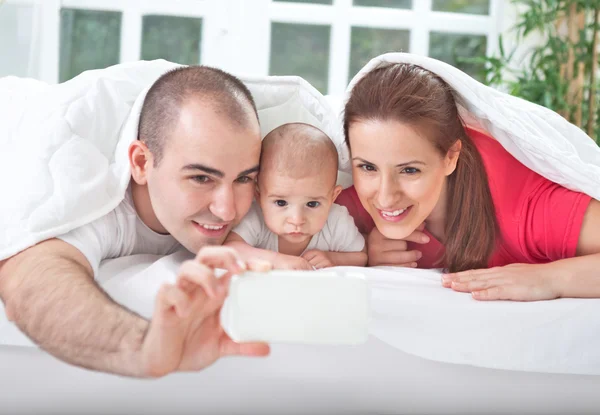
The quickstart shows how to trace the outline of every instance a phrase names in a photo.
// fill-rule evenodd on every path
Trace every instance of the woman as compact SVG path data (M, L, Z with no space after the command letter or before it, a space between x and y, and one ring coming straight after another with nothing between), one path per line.
M600 203L585 194L571 191L544 178L518 162L494 139L463 125L450 87L438 76L416 65L402 63L372 70L356 84L345 107L344 131L351 154L354 186L344 191L335 202L348 208L362 232L369 235L369 265L396 265L426 268L443 268L449 272L442 275L442 284L457 291L470 292L477 300L541 300L562 297L600 297Z

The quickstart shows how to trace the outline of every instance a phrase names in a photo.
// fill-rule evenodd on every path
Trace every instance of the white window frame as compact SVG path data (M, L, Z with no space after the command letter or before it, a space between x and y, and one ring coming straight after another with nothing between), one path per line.
M500 25L504 11L502 0L490 0L489 15L483 15L440 12L432 11L432 0L413 0L412 10L400 9L353 6L352 0L333 0L333 5L274 2L270 0L257 0L262 6L253 18L253 22L262 21L263 27L270 28L271 22L306 24L322 24L331 26L330 55L328 79L328 93L336 95L343 93L348 83L351 46L351 29L356 26L385 29L410 30L409 52L428 56L429 48L429 32L436 31L459 34L482 35L487 37L487 56L496 54ZM269 68L270 37L265 41L255 43L265 46L256 50L257 54L254 69L258 74L266 74Z
M38 10L36 26L40 35L35 50L41 51L39 62L39 79L52 83L59 82L60 10L65 8L122 12L120 62L134 61L140 58L143 16L151 14L202 18L202 45L201 64L217 66L239 75L262 76L268 75L271 42L270 31L272 22L303 24L319 24L331 26L328 83L328 93L336 95L343 93L348 83L352 27L356 26L387 29L410 30L409 52L427 56L429 47L429 32L434 31L487 36L487 55L496 53L503 14L503 0L490 0L490 15L482 15L436 12L431 10L432 0L413 0L413 10L352 6L352 0L333 0L333 5L275 2L271 0L34 0L7 0L8 3L34 4Z

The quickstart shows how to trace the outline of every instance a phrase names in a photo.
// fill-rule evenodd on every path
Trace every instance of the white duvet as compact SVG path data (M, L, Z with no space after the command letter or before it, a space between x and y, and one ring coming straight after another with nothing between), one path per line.
M125 63L103 70L88 72L62 85L47 85L36 81L13 78L0 78L0 230L0 260L31 245L92 221L115 208L122 199L129 180L126 149L137 134L137 122L145 91L159 75L178 65L163 61ZM436 272L399 269L365 269L373 294L373 310L376 317L371 326L371 334L405 351L434 360L508 369L568 373L600 373L600 300L563 300L534 303L477 303L468 296L442 289ZM349 87L372 68L396 62L416 63L440 75L456 90L457 99L469 122L487 130L514 156L533 170L558 183L600 199L600 150L586 134L551 111L484 86L453 67L432 59L406 54L387 54L373 60L355 77ZM304 121L320 127L331 136L339 151L341 170L348 172L348 154L344 146L339 115L328 105L327 100L305 81L296 77L268 77L259 79L243 78L257 100L263 135L279 124L290 121ZM115 298L146 315L151 306L157 285L171 278L180 258L173 255L153 264L154 258L126 258L106 263L100 281ZM0 343L22 342L23 338L0 312ZM122 265L129 260L133 268Z
M501 302L484 303L473 300L469 294L456 293L441 286L439 272L388 267L376 268L340 268L362 273L366 276L371 294L372 317L369 331L371 335L407 353L436 361L490 368L520 371L600 375L600 300L563 299L551 301L527 303ZM152 314L155 295L162 284L174 282L179 264L191 255L186 252L181 252L162 258L150 255L141 255L105 261L100 268L99 282L112 298L134 311L149 318ZM0 339L2 344L28 346L33 344L0 315Z

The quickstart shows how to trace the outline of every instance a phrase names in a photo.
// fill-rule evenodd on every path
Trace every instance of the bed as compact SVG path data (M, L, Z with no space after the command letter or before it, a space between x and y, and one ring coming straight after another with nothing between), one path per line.
M202 372L171 375L158 380L135 380L84 370L63 363L36 348L1 314L0 333L0 407L3 413L72 414L247 413L359 413L363 414L428 413L596 413L600 405L600 312L600 300L563 300L535 303L478 303L465 296L439 287L439 273L428 271L382 268L364 270L370 284L374 317L368 342L359 346L316 346L296 344L273 344L271 357L259 359L225 358ZM158 285L174 279L177 266L189 255L182 252L164 258L142 255L104 261L98 281L115 299L142 314L147 314Z

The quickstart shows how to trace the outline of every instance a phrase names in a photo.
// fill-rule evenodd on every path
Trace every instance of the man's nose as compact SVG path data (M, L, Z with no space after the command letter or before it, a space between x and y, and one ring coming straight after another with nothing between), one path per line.
M210 206L210 212L226 223L234 220L236 215L235 204L235 198L232 186L227 186L223 185L213 194L213 200Z

